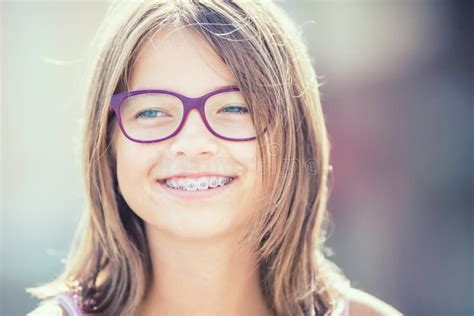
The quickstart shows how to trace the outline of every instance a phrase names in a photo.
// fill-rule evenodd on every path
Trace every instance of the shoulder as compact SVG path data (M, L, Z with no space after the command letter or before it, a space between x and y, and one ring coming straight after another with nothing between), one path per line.
M399 311L387 303L372 295L360 290L351 287L348 291L348 295L347 299L349 303L349 315L352 316L402 316L403 314Z
M60 305L58 301L52 299L41 302L34 310L27 314L27 316L42 316L46 315L51 316L67 316L67 314L63 307Z

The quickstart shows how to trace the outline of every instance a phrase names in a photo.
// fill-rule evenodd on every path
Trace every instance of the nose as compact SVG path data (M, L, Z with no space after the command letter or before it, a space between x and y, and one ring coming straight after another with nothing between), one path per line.
M202 119L199 112L195 109L194 109L189 112L182 128L176 136L172 138L173 141L170 148L173 155L178 156L186 155L191 157L193 156L197 157L212 156L218 152L218 145L216 141L216 137L210 133Z

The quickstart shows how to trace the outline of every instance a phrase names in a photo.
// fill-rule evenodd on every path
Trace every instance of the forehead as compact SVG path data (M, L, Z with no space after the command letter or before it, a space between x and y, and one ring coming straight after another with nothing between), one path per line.
M163 89L175 91L191 97L200 96L208 92L224 86L235 85L235 78L227 66L216 52L201 37L191 30L184 28L176 29L162 29L150 36L142 46L132 67L129 85L129 90L152 89Z

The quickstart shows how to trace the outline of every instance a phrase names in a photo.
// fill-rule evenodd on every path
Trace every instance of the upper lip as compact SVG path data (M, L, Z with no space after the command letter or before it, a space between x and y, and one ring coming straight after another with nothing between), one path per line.
M191 177L195 178L204 177L213 177L211 176L220 177L226 177L237 178L237 175L233 175L214 173L198 173L188 172L184 172L182 173L178 173L171 175L161 177L156 180L161 181L162 181L166 179L180 177Z

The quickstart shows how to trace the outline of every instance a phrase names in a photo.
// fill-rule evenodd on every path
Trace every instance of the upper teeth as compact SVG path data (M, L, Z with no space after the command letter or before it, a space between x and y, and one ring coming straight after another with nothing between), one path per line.
M187 190L188 191L205 190L209 188L209 187L214 188L218 186L222 186L233 180L233 178L227 177L222 177L210 176L212 177L188 178L172 178L166 179L165 183L170 187L177 189Z

